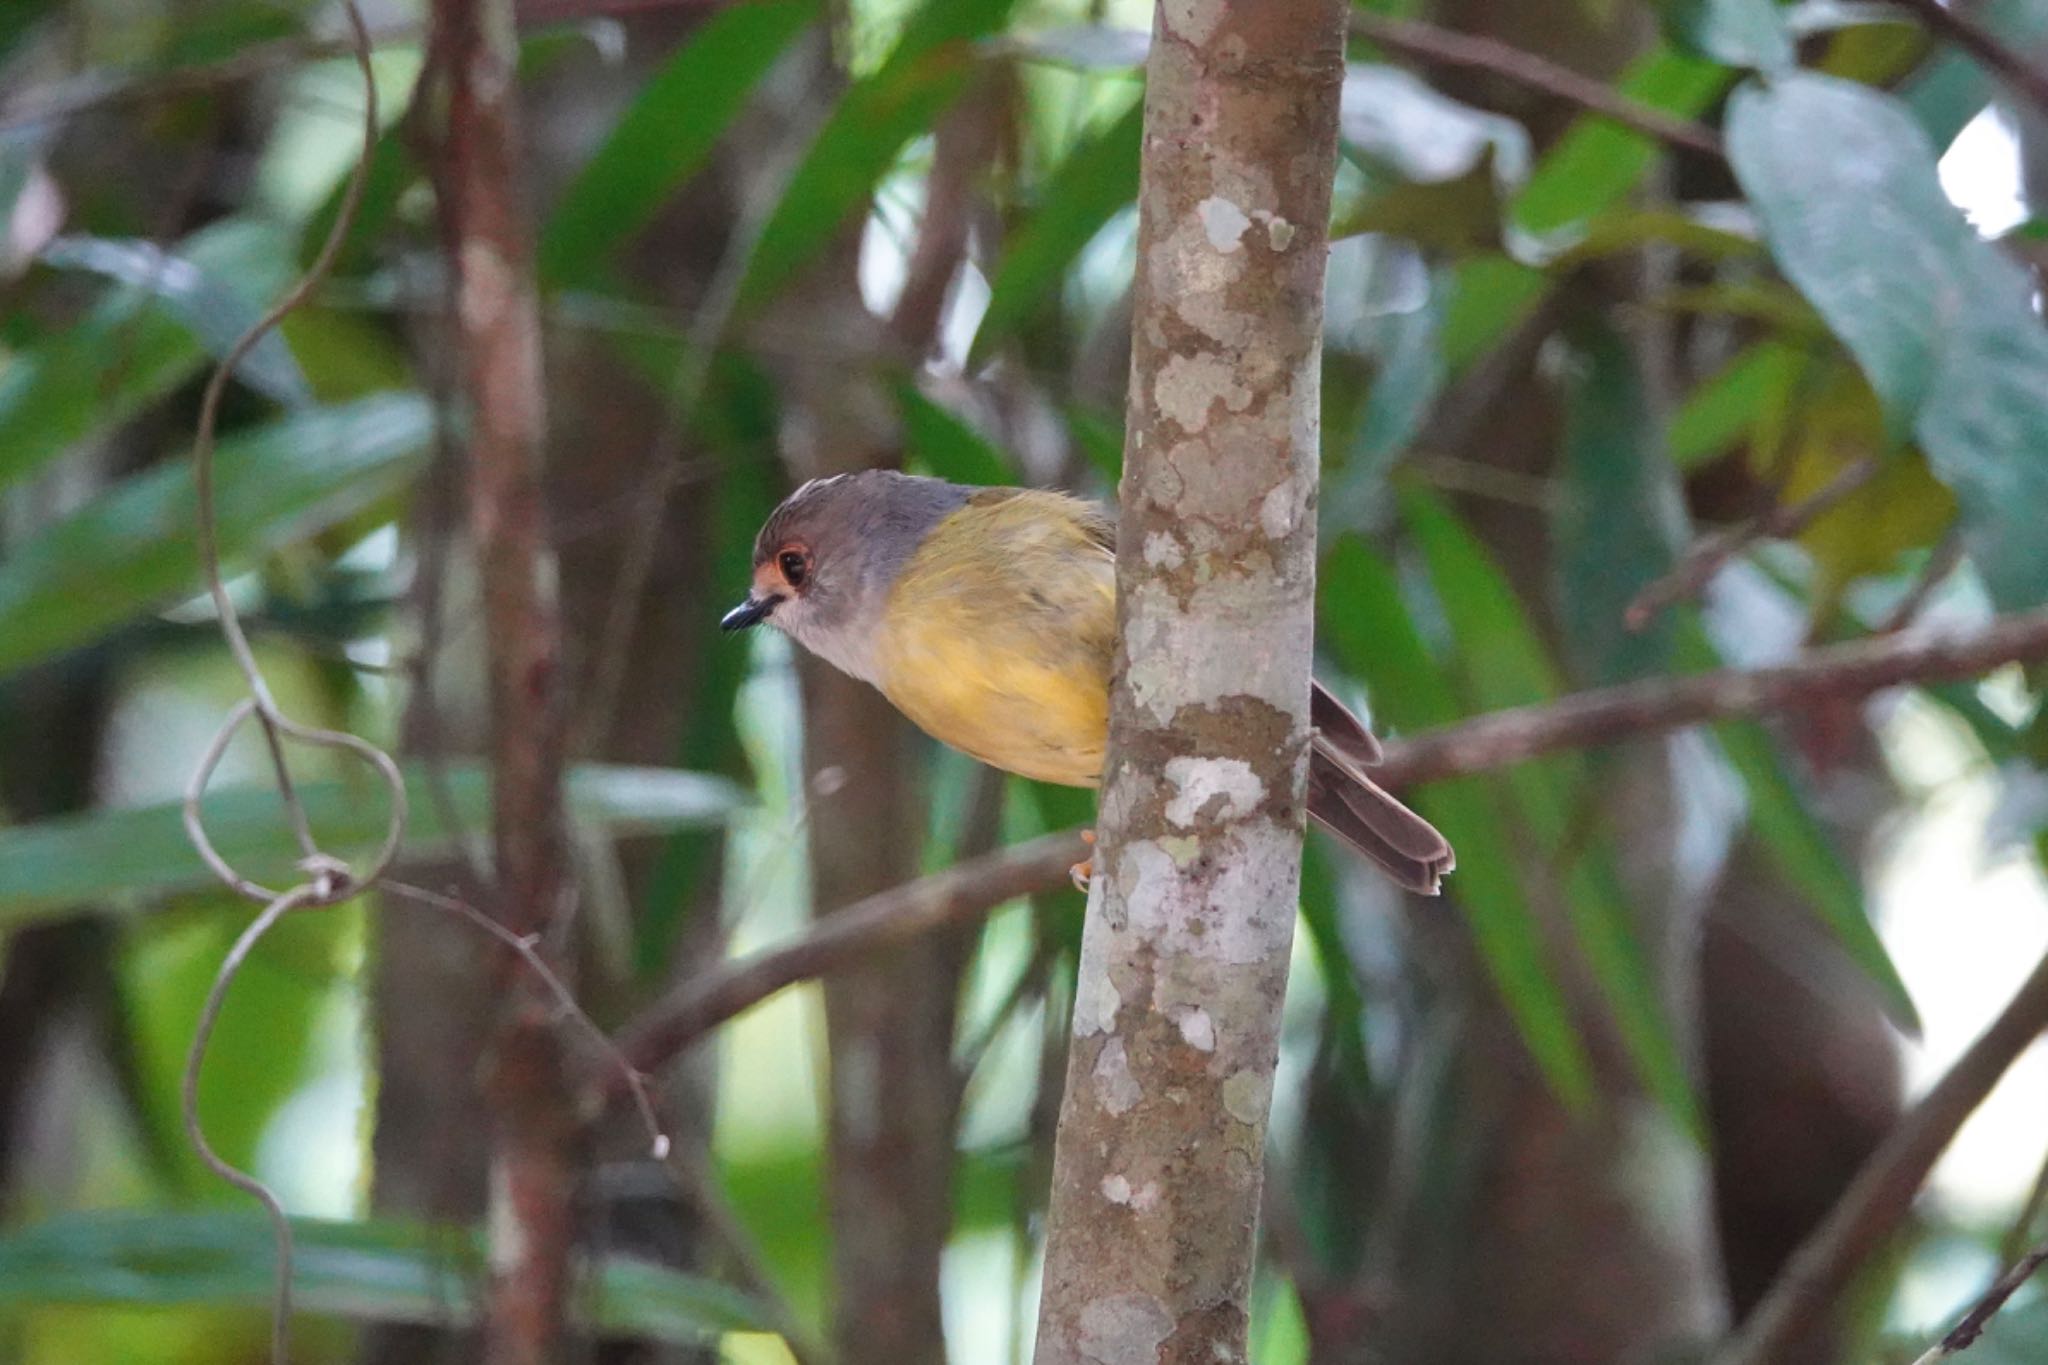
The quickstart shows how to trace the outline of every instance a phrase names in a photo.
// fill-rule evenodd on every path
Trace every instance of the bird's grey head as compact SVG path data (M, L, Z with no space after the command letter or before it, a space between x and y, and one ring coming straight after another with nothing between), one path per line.
M935 524L965 504L971 490L944 481L885 470L868 470L809 481L790 495L765 521L754 546L752 587L745 601L722 618L724 631L740 630L766 621L844 671L874 682L873 652L882 608L901 568Z

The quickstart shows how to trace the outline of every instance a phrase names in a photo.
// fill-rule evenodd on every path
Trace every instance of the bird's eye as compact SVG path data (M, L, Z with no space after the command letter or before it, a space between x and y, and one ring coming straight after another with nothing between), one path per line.
M778 558L778 566L787 583L793 588L801 587L807 575L809 566L808 557L802 552L795 550L784 550Z

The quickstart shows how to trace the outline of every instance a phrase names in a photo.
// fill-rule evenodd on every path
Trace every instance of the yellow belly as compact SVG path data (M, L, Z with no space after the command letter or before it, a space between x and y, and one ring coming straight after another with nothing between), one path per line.
M928 734L993 766L1028 777L1066 785L1095 786L1100 778L1108 725L1109 680L1114 646L1114 566L1109 551L1063 513L1070 501L1057 494L1030 494L991 504L970 504L937 528L905 567L891 594L877 644L878 684L893 703Z

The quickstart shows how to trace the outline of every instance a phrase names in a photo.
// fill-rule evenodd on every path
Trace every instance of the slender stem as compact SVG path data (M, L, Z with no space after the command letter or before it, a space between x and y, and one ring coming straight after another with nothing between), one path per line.
M2018 1289L2028 1281L2048 1260L2048 1244L2044 1244L2023 1255L2008 1269L1939 1343L1916 1360L1915 1365L1934 1365L1959 1354L1973 1344L1982 1334L1986 1326Z

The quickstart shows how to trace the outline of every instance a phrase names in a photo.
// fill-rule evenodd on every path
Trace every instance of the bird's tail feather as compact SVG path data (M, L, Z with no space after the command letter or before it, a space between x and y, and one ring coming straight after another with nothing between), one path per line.
M1319 740L1311 753L1308 790L1310 816L1385 871L1397 884L1421 894L1437 895L1442 876L1454 869L1455 859L1451 846L1432 824L1359 772L1330 754Z

